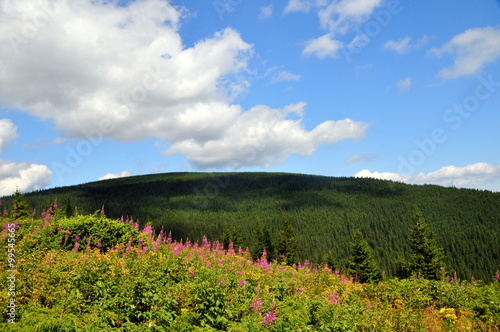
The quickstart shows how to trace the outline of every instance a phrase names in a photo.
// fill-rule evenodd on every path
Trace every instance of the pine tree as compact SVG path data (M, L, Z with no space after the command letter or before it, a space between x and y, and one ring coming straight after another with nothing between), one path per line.
M71 204L70 198L68 196L67 201L65 212L66 217L69 218L73 216L74 214L73 208Z
M24 201L24 197L23 196L19 191L20 190L16 189L14 196L13 202L12 215L15 220L16 220L27 217L29 214L29 208L28 204Z
M221 237L221 243L225 246L223 247L228 248L230 243L232 243L234 249L238 250L237 249L243 246L242 236L241 232L237 229L235 225L231 225L231 226L226 225L224 229L224 231Z
M376 261L374 259L369 245L360 230L357 230L354 234L351 244L351 259L349 265L349 272L360 282L376 282L382 279L381 272L377 265Z
M267 255L267 259L269 262L273 261L276 257L276 251L271 234L267 226L263 226L262 224L258 224L255 230L255 244L251 253L253 259L257 259L261 257L265 249Z
M283 227L279 235L277 249L277 253L280 261L282 261L289 265L294 265L297 261L297 254L298 246L297 241L295 237L293 227L287 219L285 219Z
M441 268L444 267L444 256L443 249L438 247L434 238L434 234L430 230L427 225L423 220L421 212L417 209L415 213L414 224L409 236L410 244L410 257L408 265L409 271L410 272L426 279L439 280Z

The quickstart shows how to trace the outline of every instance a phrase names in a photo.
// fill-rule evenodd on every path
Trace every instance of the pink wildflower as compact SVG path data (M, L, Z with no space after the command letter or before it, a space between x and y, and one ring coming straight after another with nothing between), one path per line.
M272 326L277 316L273 313L270 310L264 317L262 322L263 326Z
M253 302L250 306L250 309L255 310L253 311L260 312L262 309L262 301L259 299L257 299L257 300Z
M332 292L329 297L328 300L329 301L333 304L338 305L336 306L340 306L340 299L338 297L338 293L336 292Z

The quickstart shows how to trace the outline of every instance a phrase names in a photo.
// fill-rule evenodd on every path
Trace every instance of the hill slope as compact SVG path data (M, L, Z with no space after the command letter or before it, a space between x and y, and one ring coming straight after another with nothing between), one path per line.
M343 269L348 258L350 237L356 229L360 229L367 239L381 268L391 275L397 274L399 260L404 259L409 248L407 241L415 206L420 209L426 221L434 232L439 246L443 247L447 256L448 270L457 271L460 277L489 280L500 267L500 193L467 189L447 188L431 185L418 186L371 179L342 178L280 173L168 173L115 179L41 191L25 195L26 201L39 212L55 199L63 206L68 199L83 213L95 212L104 204L107 217L133 216L142 223L151 222L156 229L163 227L177 239L200 240L204 234L211 240L219 239L225 227L235 225L244 236L244 245L253 247L255 226L259 223L266 225L274 235L281 229L284 220L288 219L295 229L299 244L299 259L319 262L330 252L336 266Z

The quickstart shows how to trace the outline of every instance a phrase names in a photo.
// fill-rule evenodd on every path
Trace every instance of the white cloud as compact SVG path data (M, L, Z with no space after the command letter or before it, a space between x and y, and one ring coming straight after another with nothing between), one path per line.
M400 54L407 53L410 49L411 36L407 36L402 39L398 41L392 41L392 40L385 43L383 47L386 49L392 50Z
M107 174L103 176L98 178L99 182L101 180L113 179L125 177L132 176L132 174L127 170L122 171L124 172L118 173L107 173Z
M408 91L411 87L413 79L412 77L408 77L401 80L396 83L396 87L397 87L400 93L404 93Z
M273 11L273 6L271 3L270 5L262 7L261 8L259 15L259 19L262 20L268 19L272 17Z
M495 166L488 163L477 163L462 167L452 166L447 166L433 172L425 173L422 172L413 176L396 173L386 172L371 172L368 170L363 170L354 175L356 177L368 177L417 184L435 184L445 186L470 187L477 187L485 185L493 181L500 180L500 165Z
M24 162L18 163L4 160L0 160L0 196L12 195L17 188L21 192L31 191L41 189L49 184L51 180L52 171L45 165L32 164Z
M291 72L284 70L286 71L281 71L276 73L273 77L271 81L273 83L286 82L295 81L299 81L301 77L301 75L291 73Z
M288 4L287 5L284 10L284 15L291 13L298 12L302 12L307 13L313 8L315 4L313 0L289 0Z
M432 48L429 53L438 57L448 54L452 56L454 63L453 67L444 68L438 73L438 77L444 79L454 79L462 76L471 75L476 73L487 64L494 62L500 57L500 29L489 27L470 29L454 37L440 48Z
M17 131L17 127L13 124L11 120L7 119L0 119L0 154L1 154L4 148L13 140L18 137Z
M399 54L409 53L410 51L421 47L429 41L431 37L424 35L418 40L414 43L412 43L412 39L410 36L406 36L403 38L397 41L390 40L383 45L384 48L390 50L394 51Z
M149 0L132 2L126 7L117 6L117 1L60 1L44 9L28 0L18 0L8 4L0 1L0 57L5 65L0 72L0 104L22 110L43 119L52 118L62 134L60 141L71 137L84 138L88 133L123 141L132 141L150 137L170 142L171 151L186 152L186 157L195 164L202 165L209 146L212 154L208 163L221 165L225 162L245 164L228 158L212 151L227 150L226 140L242 129L247 118L260 124L266 120L267 112L256 112L260 107L244 110L233 102L235 97L249 87L246 77L248 61L253 54L253 46L243 41L238 31L228 28L197 42L191 47L185 47L178 31L181 13L167 1ZM319 56L331 56L337 51L338 43L327 37L310 45L310 53ZM256 139L263 141L291 123L282 118L251 133ZM40 23L33 35L23 35L26 19L41 13L48 19ZM254 158L252 162L268 160L273 152L275 160L283 160L282 156L290 154L271 147L256 152L264 154ZM201 148L199 157L192 149L184 148L188 143ZM301 128L300 134L311 137L314 133ZM243 150L251 143L240 136ZM291 74L282 74L281 79L298 79ZM322 144L322 140L310 140L310 144ZM278 147L286 143L273 142ZM286 141L288 137L278 136Z
M329 57L336 58L338 55L338 53L342 47L342 43L340 41L332 39L328 33L318 38L310 40L306 42L306 45L303 51L303 55L310 56L315 56L321 59Z
M200 168L208 168L226 166L237 168L245 166L260 166L269 167L282 162L292 154L309 155L315 151L318 145L336 142L347 139L361 139L369 126L365 123L360 123L348 119L337 121L329 121L321 123L311 131L307 131L302 124L304 102L279 109L275 109L265 106L257 106L248 111L241 113L237 118L236 123L219 138L200 143L190 138L173 144L171 148L163 152L168 155L178 153L182 153L196 166ZM291 114L300 119L293 120L286 117Z
M50 183L52 171L45 165L32 164L25 162L19 163L0 159L0 196L12 195L17 189L22 192L35 190L43 188ZM0 155L12 140L18 137L17 128L10 119L0 119Z
M358 25L366 21L371 15L375 9L382 5L383 0L333 0L325 7L320 9L318 13L321 26L334 34L343 34Z

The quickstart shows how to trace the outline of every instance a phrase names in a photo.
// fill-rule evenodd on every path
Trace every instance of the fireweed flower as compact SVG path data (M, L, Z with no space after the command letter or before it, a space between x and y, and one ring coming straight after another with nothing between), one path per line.
M277 316L273 313L270 310L264 317L262 323L265 326L272 326Z
M257 299L257 300L253 302L250 306L250 309L255 310L253 311L260 312L262 309L262 301L259 299Z
M336 292L332 292L329 297L328 300L329 301L333 304L338 305L336 306L340 306L340 299L338 297L338 293Z

